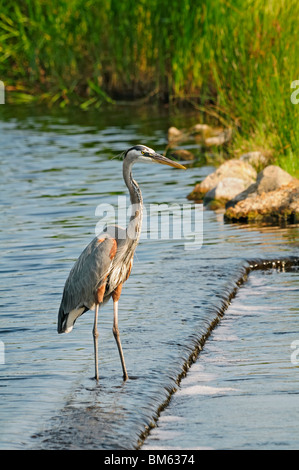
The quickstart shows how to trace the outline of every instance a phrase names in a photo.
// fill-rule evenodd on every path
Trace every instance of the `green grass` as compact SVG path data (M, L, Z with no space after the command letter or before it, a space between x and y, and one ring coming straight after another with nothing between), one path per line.
M299 4L296 0L146 0L26 0L20 2L0 0L0 78L5 84L8 101L17 103L44 102L51 106L77 105L87 110L91 107L99 107L104 103L127 99L154 98L176 104L183 100L216 115L225 124L233 126L236 130L232 151L241 146L248 151L263 147L272 154L274 162L293 174L299 176L299 105L291 104L291 82L299 78L298 28Z

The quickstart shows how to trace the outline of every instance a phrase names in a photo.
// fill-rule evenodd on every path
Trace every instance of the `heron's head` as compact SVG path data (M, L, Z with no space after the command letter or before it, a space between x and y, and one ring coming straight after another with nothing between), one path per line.
M186 169L184 166L162 155L157 153L152 149L146 146L142 145L137 145L127 150L124 156L124 160L129 162L134 163L138 161L148 163L158 163L171 166L177 168Z

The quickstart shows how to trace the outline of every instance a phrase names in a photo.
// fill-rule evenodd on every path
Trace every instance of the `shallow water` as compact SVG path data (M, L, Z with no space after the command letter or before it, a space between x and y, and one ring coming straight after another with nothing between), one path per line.
M0 365L0 448L73 448L132 449L136 447L141 433L156 417L159 406L166 401L186 361L221 309L228 295L236 286L237 280L250 259L260 258L265 259L298 255L298 227L292 226L281 228L228 225L224 223L222 213L203 211L203 246L196 250L185 250L185 240L142 239L136 253L132 274L126 284L120 301L119 322L122 342L130 380L123 384L117 349L112 334L112 306L109 302L101 312L99 326L100 382L96 385L93 378L92 312L87 312L77 322L71 335L56 335L56 320L64 282L74 261L94 235L98 219L95 215L97 204L108 203L116 205L118 196L128 194L121 173L121 161L112 158L131 145L142 142L162 153L166 143L166 131L169 126L195 122L194 116L175 116L171 118L151 110L84 113L59 111L51 114L42 111L6 107L1 108L0 134L1 222L0 226L1 252L0 268L1 280L1 328L0 339L5 349L5 363ZM195 183L211 171L211 167L190 167L185 171L154 165L137 165L133 175L140 185L146 204L170 203L187 204L186 196Z

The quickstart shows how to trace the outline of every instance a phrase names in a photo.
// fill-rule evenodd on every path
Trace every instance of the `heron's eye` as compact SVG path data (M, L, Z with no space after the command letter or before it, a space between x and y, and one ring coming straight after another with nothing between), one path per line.
M141 151L141 154L144 155L146 153L143 151Z

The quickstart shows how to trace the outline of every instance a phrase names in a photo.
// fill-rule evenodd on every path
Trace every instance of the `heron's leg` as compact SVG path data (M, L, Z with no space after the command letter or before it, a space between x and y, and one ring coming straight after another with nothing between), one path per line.
M118 325L118 302L121 292L122 288L122 284L121 283L113 293L112 295L113 301L114 315L113 328L113 332L117 345L119 353L123 371L123 376L124 380L128 380L128 376L124 358L124 356L121 344Z
M100 305L103 301L106 285L106 281L104 281L104 282L97 290L95 309L95 314L93 332L94 343L95 365L95 378L98 382L99 377L98 372L98 337L99 335L97 327L98 315L99 303Z
M95 365L95 378L98 382L99 377L98 370L98 337L99 335L97 327L98 314L99 304L96 304L95 307L95 313L94 322L93 333L94 345Z

